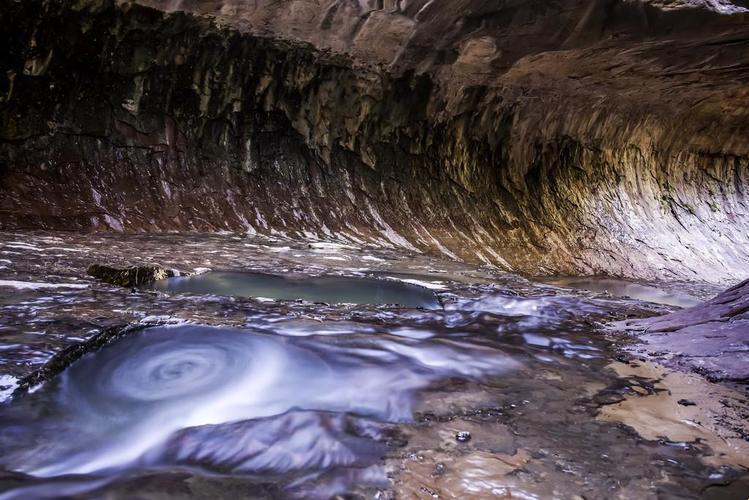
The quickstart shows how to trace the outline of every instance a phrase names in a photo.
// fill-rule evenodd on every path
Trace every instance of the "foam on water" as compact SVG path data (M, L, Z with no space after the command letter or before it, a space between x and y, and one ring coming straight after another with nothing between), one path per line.
M17 378L9 375L0 375L0 404L10 398L11 395L17 386Z
M59 288L64 289L64 288L73 289L81 289L88 288L89 284L71 283L57 283L37 282L33 282L10 280L0 280L0 287L6 287L24 290L53 289Z
M532 327L551 326L574 317L581 317L585 315L601 315L605 313L609 304L606 299L592 299L574 296L558 296L552 295L527 297L498 294L493 294L471 300L459 300L447 309L479 311L487 312L503 316L522 319L523 326Z
M263 419L266 423L247 425L247 429L262 427L278 430L280 424L269 421L293 410L351 415L380 422L410 421L413 392L440 378L458 375L477 377L519 367L518 363L496 350L453 341L423 341L393 337L360 345L353 339L337 336L334 343L310 337L282 337L235 329L184 325L150 328L123 339L77 361L60 376L57 386L44 389L48 411L42 421L18 424L34 435L37 429L55 429L35 444L19 442L14 446L3 445L3 460L9 465L24 464L22 471L44 477L95 472L126 467L134 463L149 464L162 462L165 455L177 460L185 453L170 454L169 438L186 429ZM252 463L285 464L278 472L286 472L289 460L273 455L297 452L300 463L347 461L339 446L322 445L310 436L327 434L330 441L336 434L306 425L330 419L305 414L293 420L306 423L285 427L287 432L297 426L301 434L284 438L295 446L262 450L248 448L244 470ZM227 445L238 438L236 427L224 437ZM220 432L213 429L210 441L215 448ZM193 445L188 455L201 454Z
M173 497L178 496L306 498L418 496L465 497L508 493L498 489L512 483L533 498L586 496L691 497L734 481L731 469L707 467L700 460L724 459L701 443L644 442L620 424L598 422L597 410L634 396L632 417L649 414L650 383L637 377L624 379L606 367L621 353L604 335L604 322L667 313L673 308L638 300L616 298L611 283L604 284L608 296L530 281L514 274L380 248L356 248L262 237L246 239L228 235L130 235L61 233L53 238L5 233L0 242L27 241L42 249L0 247L2 278L25 288L0 287L0 398L33 385L29 393L0 405L0 499ZM167 293L133 293L80 278L93 260L125 267L134 255L178 269L235 269L243 265L272 274L306 276L348 274L355 283L327 282L322 288L347 302L375 284L389 283L436 296L413 283L446 287L438 292L444 310L336 305L318 294L307 299L330 305L293 301L235 299L237 288ZM41 385L28 377L81 341L88 347L110 325L139 323L146 328L87 355ZM711 290L664 283L644 284L663 291L703 295ZM296 278L280 284L286 292L310 281ZM667 430L678 424L667 417L649 421ZM469 442L456 441L458 431L472 434ZM347 258L341 266L329 256Z

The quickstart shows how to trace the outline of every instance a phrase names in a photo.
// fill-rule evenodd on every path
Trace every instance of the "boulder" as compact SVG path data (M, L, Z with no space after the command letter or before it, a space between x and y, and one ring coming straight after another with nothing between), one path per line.
M137 266L121 269L103 265L93 264L87 269L87 274L107 283L128 288L138 287L159 280L179 275L180 274L176 271L158 266Z

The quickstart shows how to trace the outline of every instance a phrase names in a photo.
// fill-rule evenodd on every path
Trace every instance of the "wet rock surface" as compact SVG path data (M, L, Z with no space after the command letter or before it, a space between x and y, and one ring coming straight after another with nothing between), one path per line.
M40 367L22 378L13 384L11 397L20 398L44 384L52 380L70 366L84 356L97 351L109 343L138 331L149 325L120 325L107 328L95 334L83 342L74 343L56 353ZM8 400L8 391L6 390L3 398Z
M529 273L608 274L649 279L701 279L716 283L746 278L749 225L745 189L748 174L746 66L747 14L739 2L548 2L418 1L367 5L345 2L153 2L154 9L130 2L4 1L1 10L17 22L3 23L0 33L3 42L0 127L0 227L115 230L238 230L305 237L335 234L359 241L430 252Z
M635 348L650 357L671 366L679 366L704 375L713 380L726 380L749 385L749 280L732 287L700 305L678 311L659 317L627 321L615 324L614 328L637 333L638 338L646 345Z
M0 367L0 383L6 402L0 405L0 491L9 498L132 496L179 498L328 498L336 494L367 498L484 497L509 494L542 497L692 498L742 491L746 480L746 394L629 358L618 346L630 340L605 329L609 321L660 316L676 311L670 306L536 282L511 273L372 246L239 235L131 235L34 232L0 234ZM84 274L92 259L125 269L143 254L171 269L228 269L299 276L389 277L434 288L445 304L443 309L425 310L384 305L321 304L206 294L177 294L112 287ZM681 284L682 292L701 297L713 290ZM468 442L455 439L462 431L471 434ZM682 398L697 403L693 407L678 404Z
M618 362L610 365L620 376L654 382L636 387L622 401L603 406L600 410L598 417L603 420L621 422L634 428L639 434L647 439L664 441L672 443L690 443L695 446L707 445L711 450L705 460L718 464L726 460L749 468L749 419L749 401L745 398L746 391L740 392L707 382L701 376L670 371L664 367L650 362L637 361L626 364ZM726 413L716 412L715 405L717 401ZM723 425L729 419L735 423L729 426ZM732 416L726 417L729 412Z
M173 270L167 269L155 266L142 266L132 267L125 269L119 269L103 265L93 264L87 268L87 274L104 282L115 285L124 287L133 288L152 283L156 281L174 277L178 274Z
M697 306L727 283L745 279L749 263L749 92L747 1L415 0L393 2L305 1L0 0L0 247L0 495L4 498L114 497L179 498L491 498L732 498L745 492L748 484L747 281ZM170 277L171 269L215 270L193 278Z

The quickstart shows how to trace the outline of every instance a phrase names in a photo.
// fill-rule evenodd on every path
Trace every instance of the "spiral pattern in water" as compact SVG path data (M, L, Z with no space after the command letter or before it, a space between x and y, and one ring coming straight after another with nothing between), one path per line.
M132 342L124 352L102 353L89 363L82 363L71 370L69 376L74 383L78 384L91 379L98 380L95 385L96 393L89 395L99 399L119 400L123 403L161 401L196 396L205 396L252 370L252 347L260 350L267 345L263 342L247 342L251 339L241 339L215 333L205 333L201 339L189 334L164 340L151 345L142 346L144 342Z
M274 419L280 419L291 410L357 415L382 421L410 420L413 392L442 376L454 374L476 376L516 366L510 359L486 348L452 343L385 338L359 345L357 338L344 335L332 341L315 338L273 336L246 330L185 325L176 327L153 327L122 339L80 359L61 375L61 383L55 391L48 418L58 427L39 449L25 449L12 460L27 464L23 470L39 476L92 472L125 467L133 463L161 463L166 455L164 449L178 430L262 419L266 429L275 429ZM233 458L247 454L245 467L288 468L288 457L294 457L293 464L336 463L351 455L344 449L319 441L325 427L313 416L308 420L314 429L297 429L288 439L287 449L243 447ZM222 450L222 429L235 429L226 436L227 447L241 438L235 431L253 426L219 427L211 435L211 449ZM207 451L198 444L188 454L200 457ZM219 461L224 460L222 453L208 453ZM283 433L293 431L284 423Z

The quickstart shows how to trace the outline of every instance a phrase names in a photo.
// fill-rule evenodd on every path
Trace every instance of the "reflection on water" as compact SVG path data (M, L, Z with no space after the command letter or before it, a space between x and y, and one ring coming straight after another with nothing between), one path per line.
M597 293L607 293L612 296L619 297L629 297L633 299L662 304L685 308L701 304L701 300L686 293L672 292L651 286L623 280L600 278L560 278L550 282L560 286L585 290Z
M20 381L60 352L111 326L141 322L145 328L86 355L32 393L0 405L0 498L274 498L486 498L509 495L525 498L697 498L704 492L736 492L747 474L704 442L643 438L626 426L596 418L606 406L629 400L625 422L644 418L671 437L674 423L656 414L638 412L657 387L642 377L623 377L606 367L622 355L603 332L606 321L666 312L672 309L650 302L608 296L535 282L497 270L379 248L322 244L236 235L83 235L71 233L0 233L1 281L14 286L0 286L0 399L10 394ZM113 287L88 279L84 271L94 261L121 267L146 262L187 271L199 268L250 270L254 273L216 273L163 283L167 294ZM716 421L679 422L679 426L700 425L704 434ZM230 295L308 300L240 300ZM382 307L368 303L398 303L409 307ZM457 441L460 432L470 432L471 440ZM443 309L431 291L418 284L438 290ZM720 406L705 408L721 419ZM176 326L153 325L163 320Z
M299 299L315 302L364 304L396 304L406 307L439 308L440 304L435 294L428 289L414 284L383 279L330 276L295 278L269 274L246 272L208 272L197 276L172 278L158 281L149 286L154 289L178 293L207 294L292 300Z

